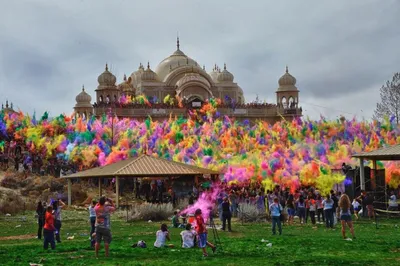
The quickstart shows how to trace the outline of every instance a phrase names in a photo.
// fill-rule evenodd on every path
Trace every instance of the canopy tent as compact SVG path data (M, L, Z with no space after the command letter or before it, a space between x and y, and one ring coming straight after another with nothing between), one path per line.
M360 183L361 189L365 189L365 181L364 164L364 160L371 160L373 163L373 169L375 173L377 169L377 165L376 162L379 161L395 161L400 160L400 144L392 146L386 147L385 147L378 149L374 151L366 152L362 152L354 155L351 157L358 158L359 158L360 162Z
M207 175L212 176L210 177L219 175L219 172L195 166L159 158L147 155L142 155L138 157L131 158L111 164L94 168L62 177L68 179L68 205L71 205L71 185L72 187L71 179L76 178L98 178L99 196L102 196L101 178L115 178L116 190L116 205L119 206L119 179L122 178L156 177L161 178L181 176L195 176L195 177Z

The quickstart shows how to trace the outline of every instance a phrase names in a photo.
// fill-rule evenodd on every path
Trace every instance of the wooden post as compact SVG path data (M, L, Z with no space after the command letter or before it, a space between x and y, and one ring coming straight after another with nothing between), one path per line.
M362 158L360 158L360 184L361 190L365 190L365 178L364 159Z
M120 177L116 176L116 181L115 179L116 183L116 199L115 201L117 209L119 206L119 178Z
M378 174L377 167L377 161L375 160L373 160L373 176L374 178L372 179L371 177L371 183L373 180L373 185L372 183L374 189L376 189L377 183L376 184L377 178L377 172Z
M98 185L99 199L102 195L102 186L101 181L102 183L102 179L100 176L98 179Z
M71 200L72 202L71 198L72 186L72 182L70 178L67 179L68 189L68 206L71 206Z

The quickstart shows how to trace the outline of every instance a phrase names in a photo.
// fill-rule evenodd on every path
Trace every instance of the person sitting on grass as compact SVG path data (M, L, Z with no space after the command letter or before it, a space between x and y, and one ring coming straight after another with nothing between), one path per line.
M100 247L101 241L104 240L105 252L105 256L108 257L109 255L109 245L112 239L110 227L110 214L115 211L115 206L111 199L108 199L104 196L99 199L99 203L96 204L95 209L96 216L95 231L95 239L96 237L95 250L96 258L98 258L98 254Z
M54 225L54 217L52 213L53 209L51 205L50 204L47 208L45 215L45 221L43 233L44 239L44 249L47 250L48 248L48 244L50 243L52 251L53 250L56 248L55 241L54 233L56 229Z
M186 226L186 230L185 230L180 233L181 237L182 248L193 248L195 245L196 233L193 229L192 231L192 226L189 222Z
M174 211L174 216L172 218L172 226L175 228L184 228L184 225L179 222L178 212L176 211Z
M278 225L279 236L280 235L282 234L282 229L281 220L280 218L282 210L282 206L279 204L279 200L278 198L274 198L273 203L270 207L270 209L272 220L272 232L274 236L276 233L276 225Z
M168 228L166 224L162 224L160 230L159 229L156 233L156 240L154 244L154 247L158 248L165 247L173 247L173 245L172 244L168 245L166 245L166 240L170 241L170 238Z
M211 247L214 254L216 250L216 246L215 246L211 243L207 241L207 231L205 223L203 218L201 209L197 209L195 212L196 228L196 232L198 236L198 243L203 252L203 256L206 257L208 256L206 249L207 246Z
M342 228L341 230L342 232L343 239L347 240L351 240L352 239L346 238L346 224L347 224L354 239L356 238L355 235L353 226L352 222L351 213L350 209L351 205L349 197L345 194L342 194L339 201L340 213L340 217Z

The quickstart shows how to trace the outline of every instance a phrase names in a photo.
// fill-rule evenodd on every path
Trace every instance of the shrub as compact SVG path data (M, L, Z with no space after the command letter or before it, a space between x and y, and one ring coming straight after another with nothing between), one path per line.
M21 212L27 206L25 205L23 200L22 199L16 192L12 191L2 191L0 199L0 213L7 214L5 213L14 214Z
M71 196L73 201L79 203L80 203L87 199L88 195L86 190L82 188L80 184L74 183L76 184L72 184L71 191Z
M18 186L18 181L15 177L11 176L5 176L1 182L1 186L12 189L16 189L20 186Z
M131 214L128 220L131 221L137 221L141 220L148 221L146 220L157 221L161 221L166 220L173 215L174 209L171 203L165 204L158 204L144 203L142 204L138 204L134 205L132 209Z
M267 215L265 211L261 212L258 210L256 205L255 204L242 203L239 207L238 216L239 220L246 222L255 222L259 221L264 220L267 218Z

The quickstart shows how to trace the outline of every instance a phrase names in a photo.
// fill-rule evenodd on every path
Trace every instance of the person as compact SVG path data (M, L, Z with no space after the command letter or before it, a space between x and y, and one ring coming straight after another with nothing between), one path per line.
M276 225L278 225L279 236L280 235L282 234L282 227L280 217L283 209L280 203L278 198L274 198L273 204L270 206L270 210L272 219L272 234L275 235L276 235Z
M356 238L355 235L351 217L351 213L350 208L351 206L349 197L346 194L342 194L339 201L340 214L340 218L342 229L341 228L343 239L349 240L346 237L346 224L347 224L354 239Z
M361 190L361 193L359 197L357 197L357 200L361 202L362 208L362 216L363 218L367 217L367 211L366 198L366 194L365 190Z
M298 201L297 202L297 206L298 216L301 224L303 224L305 222L306 214L305 204L304 197L302 196L300 196Z
M171 220L172 222L172 226L175 228L182 228L183 225L179 222L178 212L176 211L174 211L174 214Z
M222 213L223 223L222 230L225 231L226 227L226 222L228 222L228 231L231 232L231 219L232 215L230 207L230 205L229 201L227 197L226 196L223 200L222 207Z
M340 218L338 217L339 215L338 198L336 195L336 192L333 190L330 191L331 195L331 199L332 199L334 203L333 207L334 219L336 218L336 219Z
M329 194L325 197L327 198L323 200L324 211L325 215L326 227L329 228L333 228L334 222L334 201L331 199Z
M190 191L189 193L189 197L188 202L189 205L193 205L194 204L194 200L195 200L193 195Z
M389 199L389 205L388 210L391 211L397 211L398 209L398 205L396 196L394 192L395 191L391 191L391 195Z
M374 202L374 195L373 197L372 193L368 193L365 199L366 207L367 207L368 215L369 219L375 219L375 212L373 204Z
M289 225L293 224L294 221L295 211L294 197L293 194L290 194L286 202L287 209L288 215L288 223Z
M192 231L192 226L189 222L186 226L185 230L180 233L181 237L182 248L193 248L195 245L196 233L193 229Z
M206 249L207 246L211 247L211 248L214 254L216 250L216 246L215 246L211 243L207 241L207 230L202 216L202 212L201 209L197 209L195 212L196 227L195 227L198 239L198 244L200 248L201 248L203 252L203 256L206 257L208 256Z
M353 209L354 214L357 220L359 219L358 214L358 213L360 209L360 203L356 200L358 199L354 198L352 203Z
M44 249L47 250L50 242L51 248L53 250L54 250L56 246L55 242L54 233L56 229L54 225L54 222L53 209L51 205L49 205L45 214L45 221L43 233L44 239Z
M39 201L36 210L38 222L38 232L37 237L38 239L42 239L43 225L44 227L45 217L46 211L41 201Z
M266 210L265 205L265 197L264 197L262 192L258 192L260 193L256 196L256 201L257 209L260 214L264 214Z
M62 224L61 221L61 209L65 207L66 206L64 202L60 199L53 202L53 208L55 219L55 224L54 224L56 229L55 233L56 241L59 243L61 243L60 232Z
M95 207L97 203L94 199L88 209L89 211L89 217L91 225L90 235L91 243L91 247L95 247L94 246L95 241L93 241L93 235L95 231L95 227L96 217Z
M317 206L317 213L318 223L321 224L325 223L325 217L324 213L323 204L322 205L323 200L322 196L319 194L318 193L316 202ZM322 223L321 220L321 215L322 217Z
M156 240L154 244L154 247L159 248L164 247L168 247L166 244L167 239L169 242L170 240L170 238L168 228L166 224L161 224L160 231L159 229L156 233Z
M109 255L109 245L112 239L111 231L110 226L110 214L115 211L115 206L112 200L102 196L99 200L95 207L96 218L95 229L96 236L95 251L96 257L98 257L98 253L100 248L101 241L104 240L105 252L105 256L108 257Z
M315 218L316 210L316 201L312 198L310 198L309 201L309 214L311 219L312 225L314 225L315 227L316 222Z

